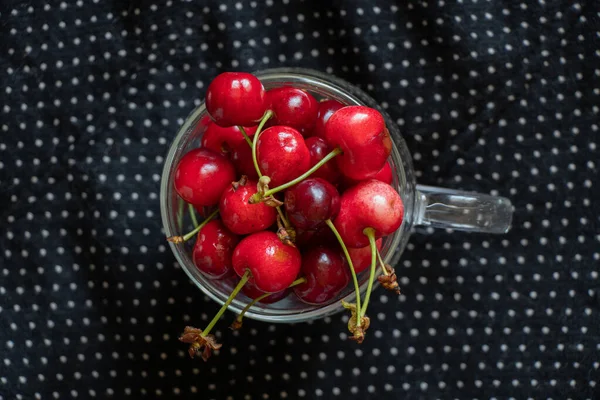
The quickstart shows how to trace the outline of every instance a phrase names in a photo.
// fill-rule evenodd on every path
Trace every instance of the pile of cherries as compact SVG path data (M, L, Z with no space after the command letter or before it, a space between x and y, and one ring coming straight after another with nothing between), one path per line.
M189 354L207 359L212 351L221 348L210 331L240 291L253 300L235 319L231 329L241 328L243 314L257 302L272 303L292 294L304 302L315 305L330 302L353 282L357 302L343 305L352 312L347 326L354 340L361 343L370 322L366 312L376 274L383 287L399 293L394 271L380 257L382 238L395 232L403 221L404 207L400 196L392 186L392 171L389 161L392 143L382 115L377 110L365 106L345 105L333 99L318 100L305 90L284 86L266 91L260 80L250 73L226 72L217 76L208 86L205 102L208 116L198 124L203 130L201 146L186 153L177 163L173 184L177 193L188 205L195 229L185 235L170 237L169 241L180 244L195 237L192 256L196 268L209 279L223 279L235 276L239 279L229 298L204 330L187 326L179 339L189 345ZM364 299L360 296L357 274L368 269L369 278ZM198 224L197 213L205 220Z

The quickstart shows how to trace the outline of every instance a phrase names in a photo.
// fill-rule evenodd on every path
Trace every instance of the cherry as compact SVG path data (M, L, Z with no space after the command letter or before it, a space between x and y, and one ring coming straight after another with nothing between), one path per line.
M235 272L242 277L248 269L250 273L249 280L260 290L266 292L278 292L287 288L294 281L300 270L301 264L301 255L297 248L282 243L275 233L268 231L254 233L242 239L236 247L233 254L232 261Z
M258 180L259 177L253 162L252 151L251 147L244 142L240 142L232 150L230 157L232 161L239 176L244 175L248 177L248 179L254 180Z
M304 134L312 130L317 118L319 104L315 98L307 92L301 89L290 87L281 87L267 91L267 97L270 108L273 112L273 117L269 122L269 126L280 125L288 126L293 128Z
M202 206L211 206L217 204L222 193L235 179L235 169L232 163L224 156L207 149L198 148L189 151L184 155L178 163L175 171L174 184L175 190L183 200L197 207Z
M302 249L306 249L313 246L320 245L329 245L334 246L338 244L337 240L331 229L324 224L321 224L313 229L304 230L302 229L296 229L296 245Z
M306 282L297 286L293 289L296 295L303 301L310 304L320 304L328 301L340 293L348 284L350 279L347 267L339 251L323 246L318 246L310 249L303 254L301 272L306 278Z
M337 100L330 99L319 102L318 108L317 115L314 128L310 135L325 139L325 126L327 122L333 113L343 107L345 106Z
M392 143L382 115L375 109L364 106L346 106L334 112L325 125L325 138L330 145L340 148L343 152L337 159L337 163L343 175L356 180L362 180L373 177L381 170L392 150Z
M221 127L215 123L210 123L207 127L202 137L201 146L222 154L226 156L230 154L234 148L241 144L245 144L249 149L249 146L238 126ZM250 137L255 133L257 127L245 127L244 129L247 135Z
M347 249L352 261L354 269L357 274L362 272L371 266L372 258L372 254L370 245L360 248L354 248L348 247ZM376 240L377 249L380 250L382 245L382 237Z
M319 178L309 178L286 190L284 198L285 208L290 222L299 229L311 229L328 219L334 218L339 211L340 202L340 198L339 194L334 186L326 180Z
M305 139L305 143L309 150L310 156L310 167L314 166L333 150L327 143L325 140L320 137L310 137ZM336 163L330 162L323 165L311 175L312 177L325 179L333 184L337 183L341 175Z
M250 73L238 72L224 72L215 77L207 88L205 105L208 112L215 123L222 127L233 126L255 126L265 113L268 107L266 92L262 84L259 79Z
M219 211L224 225L232 232L239 235L243 235L264 230L275 223L277 214L275 209L263 203L249 204L249 199L253 194L257 193L257 182L253 180L248 180L244 175L240 181L230 185L230 187L223 192L219 204Z
M391 165L389 159L377 174L372 177L372 179L375 179L391 185L393 181L393 177ZM349 178L345 176L342 178L343 183L343 187L347 189L348 188L355 185L360 182L360 181Z
M270 186L278 186L294 179L300 176L310 168L310 154L302 136L298 131L290 127L278 125L268 128L261 133L257 142L256 153L258 165L262 173L270 178Z
M245 295L251 299L257 299L265 295L267 293L258 289L253 282L247 282L243 287L242 291ZM269 294L268 296L264 297L256 301L265 304L272 304L277 302L281 300L287 296L291 292L287 289L281 291Z
M369 245L369 239L364 230L373 229L373 235L376 239L394 232L399 228L403 220L404 208L400 195L395 191L393 187L383 182L373 179L369 179L359 183L345 191L341 197L340 204L340 210L334 221L335 226L346 245L355 248L363 247Z
M239 241L238 237L227 229L220 220L212 220L205 225L200 231L197 236L192 255L194 263L199 270L206 276L211 279L219 279L227 275L232 271L232 267L231 258L235 247Z

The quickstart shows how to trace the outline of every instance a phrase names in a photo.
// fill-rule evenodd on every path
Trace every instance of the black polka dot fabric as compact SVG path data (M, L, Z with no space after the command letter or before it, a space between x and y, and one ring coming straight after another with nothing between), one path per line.
M0 399L181 398L208 399L352 398L411 399L597 399L600 394L600 224L598 202L599 25L597 4L592 1L526 1L444 0L388 2L359 0L337 1L102 1L98 0L32 1L5 0L0 9L0 314ZM159 184L167 149L184 119L203 100L208 82L222 70L248 71L281 66L309 67L335 75L367 90L397 122L411 150L420 183L508 196L516 207L512 230L506 235L474 234L417 228L396 270L402 291L398 298L379 288L371 298L371 327L362 346L348 340L345 313L310 323L275 325L247 320L239 333L228 330L232 312L213 331L224 347L206 363L188 356L186 346L177 340L185 325L204 326L219 308L196 288L176 263L161 229Z

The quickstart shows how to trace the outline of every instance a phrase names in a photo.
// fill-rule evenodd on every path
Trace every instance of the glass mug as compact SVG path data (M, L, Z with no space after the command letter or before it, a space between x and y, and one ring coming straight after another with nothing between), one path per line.
M334 99L349 105L365 105L379 110L385 118L386 124L394 144L391 156L393 177L392 185L401 196L405 208L403 224L395 233L383 239L381 254L385 262L393 266L397 264L415 226L426 226L466 231L492 233L506 233L510 228L513 210L511 202L506 198L416 184L410 153L397 126L369 95L345 81L327 74L307 69L296 68L265 69L254 73L260 79L267 90L284 85L305 89L318 99L327 98ZM176 165L186 152L200 145L200 141L204 128L200 121L207 116L205 105L201 104L185 120L171 146L166 159L162 175L160 197L163 226L166 236L181 235L193 227L180 224L188 211L174 190L173 183ZM339 296L322 305L311 305L303 303L291 293L284 299L274 304L257 303L246 313L244 317L272 323L293 323L322 318L343 310L340 299L351 303L355 301L354 287L351 283ZM237 281L234 277L222 280L207 279L194 265L191 256L194 238L183 244L169 243L178 262L189 277L205 294L221 305L225 302ZM238 314L251 300L240 292L228 309ZM366 292L369 269L358 275L361 297Z

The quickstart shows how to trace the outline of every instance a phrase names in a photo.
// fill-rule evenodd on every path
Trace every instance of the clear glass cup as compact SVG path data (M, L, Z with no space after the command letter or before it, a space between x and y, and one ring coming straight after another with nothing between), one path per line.
M253 73L260 79L267 90L284 85L305 89L318 98L331 98L349 105L364 105L378 109L384 117L394 144L392 155L393 185L399 193L405 206L405 215L402 225L394 234L384 238L381 251L384 261L392 266L397 264L415 226L427 226L474 232L505 233L510 229L513 211L512 203L506 198L417 184L410 153L398 127L370 96L358 88L336 77L312 70L296 68L282 68L258 71ZM201 104L187 118L174 139L167 156L162 175L160 198L163 226L166 236L179 235L192 229L187 209L177 195L172 184L176 166L180 158L190 149L198 147L204 128L200 121L207 116L205 105ZM257 304L246 313L245 317L273 323L292 323L322 318L343 310L340 299L352 303L355 297L352 284L338 296L325 304L316 306L303 303L292 294L274 304ZM169 243L179 264L193 282L207 295L221 305L225 302L236 283L236 279L214 280L208 279L197 270L190 256L194 238L183 244ZM228 308L238 314L250 300L240 293ZM368 275L367 270L358 276L362 296L366 291Z

